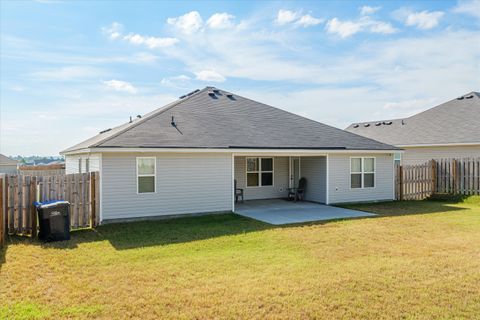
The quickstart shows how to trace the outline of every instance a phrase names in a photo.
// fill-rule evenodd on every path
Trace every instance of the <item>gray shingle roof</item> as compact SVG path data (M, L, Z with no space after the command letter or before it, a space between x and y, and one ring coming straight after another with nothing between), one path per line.
M480 93L476 92L472 92L407 118L401 119L374 121L351 124L346 130L363 136L397 146L422 145L433 145L463 143L480 143Z
M18 163L18 161L12 159L2 154L0 154L0 165L17 165Z
M143 117L105 132L63 151L67 152L85 148L133 147L140 148L247 148L296 149L339 149L362 150L392 150L396 148L382 143L287 112L210 86L191 95L176 101ZM173 116L176 124L176 128L171 124Z

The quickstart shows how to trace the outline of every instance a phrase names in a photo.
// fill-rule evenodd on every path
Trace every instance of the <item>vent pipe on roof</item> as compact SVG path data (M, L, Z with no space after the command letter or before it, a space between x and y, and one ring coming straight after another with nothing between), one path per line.
M133 116L130 116L129 123L132 123L133 122L132 117Z
M141 115L137 115L137 117L139 120L142 116Z
M175 119L173 115L171 118L171 125L174 127L176 127Z

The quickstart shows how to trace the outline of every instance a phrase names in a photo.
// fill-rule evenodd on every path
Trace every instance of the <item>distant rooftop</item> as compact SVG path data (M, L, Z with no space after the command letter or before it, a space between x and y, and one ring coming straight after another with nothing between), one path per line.
M346 130L363 136L397 146L422 145L460 144L473 143L471 144L480 143L480 93L476 92L471 92L432 108L407 118L399 119L381 120L357 123L351 124Z

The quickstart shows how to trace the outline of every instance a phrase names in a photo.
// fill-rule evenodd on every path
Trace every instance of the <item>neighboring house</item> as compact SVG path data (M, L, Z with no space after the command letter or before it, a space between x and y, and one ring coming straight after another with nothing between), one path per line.
M18 161L11 159L8 157L2 154L0 154L0 173L12 174L16 174L17 172Z
M298 183L300 177L307 178L306 200L329 204L347 202L390 200L394 199L393 154L399 150L392 146L357 135L212 87L193 92L166 106L118 127L105 130L96 136L61 152L66 158L66 173L100 171L100 220L105 220L194 213L234 211L234 179L245 192L245 200L287 197L288 189Z
M403 154L396 155L396 160L406 165L421 164L433 159L452 158L480 157L480 93L472 92L407 118L401 119L374 121L352 124L346 130L350 132L396 146L405 150Z

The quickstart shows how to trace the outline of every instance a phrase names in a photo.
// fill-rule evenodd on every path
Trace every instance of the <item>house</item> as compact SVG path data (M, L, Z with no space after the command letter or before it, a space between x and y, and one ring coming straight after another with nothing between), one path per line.
M0 173L11 174L16 174L17 172L18 161L11 159L8 157L2 154L0 154Z
M120 126L102 131L98 135L60 152L66 158L66 174L93 171L100 171L100 221L168 215L211 212L230 212L235 210L234 184L243 189L245 200L260 199L285 198L288 194L288 188L296 185L301 176L307 179L306 200L329 204L345 202L388 200L394 199L394 172L393 153L400 151L395 147L311 120L213 87L207 87L182 96L179 100Z
M432 159L455 158L480 157L480 92L471 92L464 95L407 118L390 120L371 121L351 124L346 130L350 132L396 146L405 150L403 154L396 154L396 161L405 165L422 164Z

